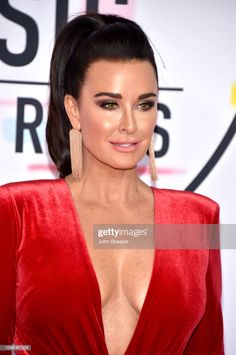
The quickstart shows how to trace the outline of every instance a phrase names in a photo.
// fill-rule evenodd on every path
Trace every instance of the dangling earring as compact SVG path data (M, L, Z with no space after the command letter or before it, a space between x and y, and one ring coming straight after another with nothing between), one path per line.
M71 164L71 168L73 177L77 180L81 180L82 176L82 135L80 130L76 128L77 129L72 128L69 132L70 153Z
M153 133L151 140L149 148L149 169L152 181L155 182L158 180L157 170L156 165L155 159L154 142L154 135Z

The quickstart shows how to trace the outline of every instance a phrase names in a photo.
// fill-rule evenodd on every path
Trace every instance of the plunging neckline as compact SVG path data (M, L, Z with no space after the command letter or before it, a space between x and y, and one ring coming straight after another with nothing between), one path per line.
M76 223L81 234L81 238L87 258L91 273L96 286L95 286L99 301L99 310L101 317L101 324L103 331L103 338L107 354L109 354L105 338L104 326L102 314L102 301L100 285L99 285L96 272L92 262L92 259L89 253L89 248L88 250L87 244L78 212L72 195L71 190L68 184L64 178L61 178L61 180L65 185L67 189L68 194L68 198L70 201L72 211L75 217ZM151 275L147 289L143 304L140 311L137 322L132 335L130 339L127 347L124 353L124 355L128 352L131 346L135 339L139 329L146 310L153 280L155 273L157 250L154 245L154 253L153 258ZM153 194L154 202L154 224L158 223L157 222L157 207L155 194L153 186L150 186Z

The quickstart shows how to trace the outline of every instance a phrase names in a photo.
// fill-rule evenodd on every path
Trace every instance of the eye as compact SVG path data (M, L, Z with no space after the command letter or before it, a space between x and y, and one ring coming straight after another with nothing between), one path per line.
M145 101L147 102L143 102L139 104L139 107L142 109L140 110L146 111L150 110L153 106L154 107L155 104L154 101Z
M112 101L102 101L104 102L99 102L99 106L102 108L109 110L113 110L117 108L117 106L118 106L116 102Z

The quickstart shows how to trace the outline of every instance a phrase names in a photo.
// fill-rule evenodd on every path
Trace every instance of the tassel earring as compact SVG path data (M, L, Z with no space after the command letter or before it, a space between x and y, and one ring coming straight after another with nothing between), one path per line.
M155 182L158 180L157 170L156 165L155 159L154 144L154 135L153 133L151 140L149 148L149 169L152 181Z
M82 177L82 135L80 130L72 128L69 132L70 155L71 162L71 166L72 174L75 179L80 181Z

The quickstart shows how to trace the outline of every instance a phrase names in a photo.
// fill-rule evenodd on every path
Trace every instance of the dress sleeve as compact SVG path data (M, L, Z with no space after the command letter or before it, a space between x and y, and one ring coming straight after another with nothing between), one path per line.
M15 313L16 269L16 251L17 229L16 207L12 198L6 186L0 186L0 345L9 345L13 343L15 323ZM5 353L9 353L9 351Z
M223 330L223 321L221 305L221 295L222 287L220 249L209 249L209 261L206 276L206 308L203 317L191 337L185 349L184 354L186 355L193 354L197 355L201 354L224 355ZM212 220L211 224L219 224L219 206L217 203Z

